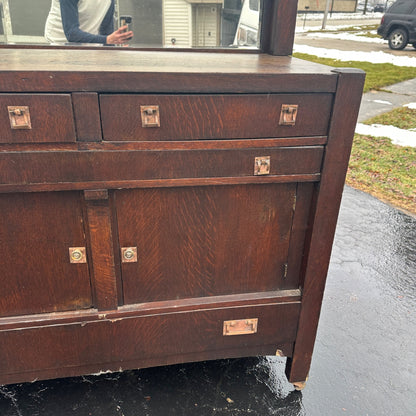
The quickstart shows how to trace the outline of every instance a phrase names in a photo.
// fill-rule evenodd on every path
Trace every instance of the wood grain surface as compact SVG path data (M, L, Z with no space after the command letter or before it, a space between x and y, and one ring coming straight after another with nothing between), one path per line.
M297 95L283 94L251 95L164 95L113 95L100 95L100 105L103 124L103 138L108 141L159 140L230 139L239 139L290 137L312 135L323 136L327 134L328 123L332 101L332 94L301 94ZM160 112L160 127L147 128L142 126L140 108L147 105L158 105ZM278 124L283 104L294 104L299 106L295 125L291 126Z

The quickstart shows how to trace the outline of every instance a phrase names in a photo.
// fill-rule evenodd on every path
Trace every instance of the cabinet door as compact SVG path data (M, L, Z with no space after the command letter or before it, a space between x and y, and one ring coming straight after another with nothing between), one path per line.
M258 184L254 185L239 185L123 190L115 192L115 203L117 214L120 247L137 247L137 262L122 262L122 276L124 300L125 304L151 301L278 290L285 286L284 282L289 246L296 189L296 184Z
M61 311L89 308L92 304L91 287L87 263L70 263L69 248L86 247L80 194L76 192L52 192L50 193L34 193L4 194L0 195L0 210L2 218L0 225L0 244L1 262L0 285L1 289L0 304L0 316L6 316Z

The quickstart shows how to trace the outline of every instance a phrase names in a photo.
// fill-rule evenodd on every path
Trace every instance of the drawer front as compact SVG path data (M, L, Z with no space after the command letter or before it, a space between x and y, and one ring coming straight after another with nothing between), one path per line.
M100 95L100 101L104 140L113 141L130 141L224 139L278 137L290 137L310 135L326 135L332 101L332 94L301 94L235 95L179 95L175 96L155 95L116 95Z
M307 147L296 147L257 149L185 150L149 151L88 151L82 152L68 151L34 152L0 152L0 184L34 184L76 182L107 182L201 178L255 177L260 179L268 175L299 175L316 174L320 173L323 150L322 146L311 146Z
M30 143L75 142L76 138L71 98L69 94L0 94L0 125L4 126L0 134L0 143Z
M103 319L97 321L23 329L0 331L0 374L7 374L31 372L41 369L58 369L76 367L81 367L87 363L91 372L105 371L111 364L118 363L117 368L141 367L166 364L170 356L180 357L177 361L188 362L187 354L192 354L192 360L222 358L229 356L244 356L264 353L262 346L270 346L269 353L273 354L280 345L294 342L296 334L300 303L294 302L286 304L275 304L260 306L248 306L164 314L131 317L111 320ZM65 375L62 369L61 376Z

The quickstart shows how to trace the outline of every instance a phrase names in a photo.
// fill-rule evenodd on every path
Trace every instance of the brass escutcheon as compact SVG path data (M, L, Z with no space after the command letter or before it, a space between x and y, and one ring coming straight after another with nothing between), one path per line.
M293 105L283 104L281 108L281 112L280 116L279 125L283 125L294 126L296 122L296 120L298 109L298 105Z
M123 247L121 248L122 262L124 263L128 263L137 262L137 247Z
M70 247L69 249L70 263L86 263L86 251L85 247Z
M142 125L142 127L146 128L149 127L160 127L160 119L159 106L157 105L148 105L144 106L140 106Z
M258 318L253 318L249 319L233 320L228 321L224 321L223 326L223 335L225 336L238 335L253 334L257 332L258 322Z
M257 157L255 158L254 171L254 175L266 175L270 174L270 156L260 156L262 157Z
M27 129L31 129L31 122L29 108L28 106L7 106L8 110L10 122L11 130Z

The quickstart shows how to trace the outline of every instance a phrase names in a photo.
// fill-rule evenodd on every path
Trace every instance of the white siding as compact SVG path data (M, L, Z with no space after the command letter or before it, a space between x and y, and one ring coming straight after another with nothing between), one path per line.
M192 13L191 4L184 0L164 0L163 8L164 18L163 16L164 30L164 46L172 46L171 38L176 39L175 47L192 47Z

